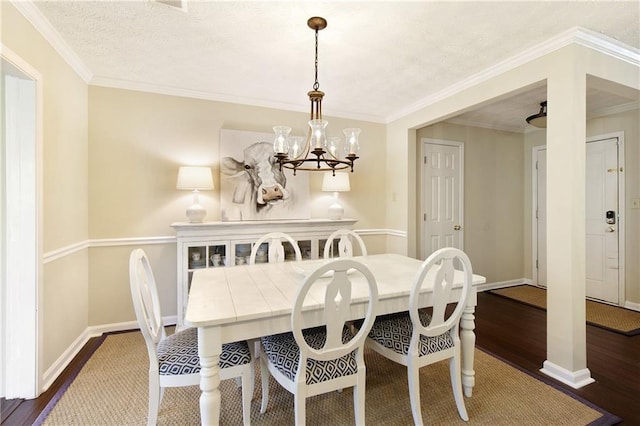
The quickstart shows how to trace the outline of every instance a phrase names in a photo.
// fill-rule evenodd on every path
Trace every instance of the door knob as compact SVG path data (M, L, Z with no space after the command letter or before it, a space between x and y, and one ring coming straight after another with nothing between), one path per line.
M609 233L615 232L615 227L611 226L610 226L607 228L607 232L611 232Z
M454 227L454 231L455 230L457 231L461 229L461 226L459 225L455 225Z

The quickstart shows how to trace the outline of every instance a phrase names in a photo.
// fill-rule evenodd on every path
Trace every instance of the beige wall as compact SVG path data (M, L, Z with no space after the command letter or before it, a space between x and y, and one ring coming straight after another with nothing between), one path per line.
M464 142L464 248L472 261L474 272L485 276L490 283L512 280L522 278L523 269L522 258L523 242L522 235L523 219L522 186L523 138L522 134L444 123L440 123L417 130L417 143L420 144L422 138L430 138Z
M3 1L1 28L2 43L42 75L43 79L43 194L43 249L45 253L88 240L88 179L87 156L88 151L87 132L87 86L56 52L10 3ZM89 309L87 295L88 273L87 250L46 263L43 272L43 294L40 302L45 329L40 331L43 335L43 371L47 370L52 364L87 328Z
M201 192L200 200L207 210L206 220L220 220L219 190L220 186L219 153L219 129L247 130L271 133L273 124L288 124L294 126L293 134L303 134L307 114L234 104L92 86L89 90L89 187L90 239L140 238L175 235L170 223L186 220L185 211L192 199L190 192L175 190L178 167L182 165L204 165L213 167L215 190ZM385 209L370 207L384 204L384 158L385 140L384 125L325 116L329 123L328 130L338 134L346 127L361 127L361 156L351 177L351 192L340 194L346 217L357 217L356 229L385 229ZM128 286L128 254L132 247L92 247L90 255L90 326L134 320ZM165 315L176 315L176 255L174 246L164 245L160 247L147 245L150 261L163 269L156 273ZM310 174L311 217L326 218L332 195L321 191L321 174ZM364 236L372 253L385 251L379 236Z
M632 209L632 200L640 198L640 110L634 110L589 120L586 127L587 137L601 136L620 131L624 131L625 183L625 210L623 214L625 221L625 280L626 300L633 303L640 303L640 209ZM532 265L532 234L534 224L532 218L532 147L546 144L546 134L544 130L525 133L524 156L524 191L525 195L524 218L524 268L525 277L532 278L533 274Z

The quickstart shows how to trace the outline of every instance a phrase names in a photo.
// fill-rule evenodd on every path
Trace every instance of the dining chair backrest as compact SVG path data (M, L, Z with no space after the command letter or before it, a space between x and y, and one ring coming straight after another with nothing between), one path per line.
M165 339L166 335L161 313L160 302L154 277L149 261L145 253L142 249L136 249L131 252L129 266L131 295L137 320L146 343L150 358L157 360L156 347L159 342Z
M428 257L423 263L413 283L410 298L409 311L414 328L412 339L412 343L419 338L420 334L431 337L440 335L453 330L452 337L457 340L458 336L457 329L463 312L465 308L472 289L472 266L467 254L457 248L447 247L438 250ZM419 294L427 276L433 277L433 310L430 323L426 326L421 323L419 313L421 306ZM453 283L456 263L462 266L463 280L461 288L454 288ZM452 313L446 318L446 309L451 299L450 295L454 291L460 291L460 296Z
M279 263L285 261L285 250L283 245L283 241L287 242L292 246L295 253L295 260L298 261L302 260L301 252L297 242L289 235L281 232L274 232L263 235L255 242L251 250L249 264L255 264L257 254L262 244L266 242L268 245L268 263Z
M325 244L324 249L323 258L328 259L333 255L337 257L353 257L353 247L354 241L357 242L362 256L367 256L366 246L363 240L355 231L347 229L339 229L332 233L328 238ZM331 251L333 251L334 241L339 238L337 249L337 255Z
M375 315L378 298L377 284L375 278L367 266L362 263L349 259L339 259L327 263L321 266L305 278L297 293L292 313L292 329L296 342L300 348L301 359L299 365L305 366L308 358L323 361L337 359L363 346L368 333L375 319ZM303 336L303 329L309 327L304 325L302 313L306 297L316 282L325 287L324 292L324 317L326 324L326 338L325 345L319 349L310 346ZM350 315L354 297L352 279L360 276L364 277L368 293L368 303L367 312L360 329L356 335L346 343L343 342L343 333L345 325L348 321L353 319ZM362 301L363 294L357 294L358 304ZM362 351L358 351L358 358L362 359ZM330 283L326 283L330 276Z

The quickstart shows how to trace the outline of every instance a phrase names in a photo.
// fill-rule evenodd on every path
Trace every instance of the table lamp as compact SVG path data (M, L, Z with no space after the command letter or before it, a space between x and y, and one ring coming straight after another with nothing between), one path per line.
M335 172L335 176L332 172L325 172L323 177L322 190L325 191L330 191L334 192L334 203L329 208L329 218L333 220L338 220L342 219L344 212L344 208L339 204L338 192L350 191L350 187L349 174L346 172Z
M208 167L201 167L185 166L179 168L176 188L180 190L193 190L193 204L185 211L190 223L201 223L206 215L206 210L199 203L199 190L210 190L214 189L211 169Z

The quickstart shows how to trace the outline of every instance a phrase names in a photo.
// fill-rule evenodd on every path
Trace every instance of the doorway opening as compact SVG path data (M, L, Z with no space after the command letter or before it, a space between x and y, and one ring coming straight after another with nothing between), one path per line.
M586 234L585 238L586 258L586 296L591 299L617 305L623 305L625 292L624 277L624 208L624 132L616 133L587 138L586 161ZM546 221L546 146L533 147L533 209L532 216L534 220L533 245L533 283L543 287L547 286Z

